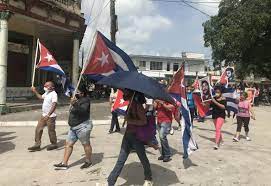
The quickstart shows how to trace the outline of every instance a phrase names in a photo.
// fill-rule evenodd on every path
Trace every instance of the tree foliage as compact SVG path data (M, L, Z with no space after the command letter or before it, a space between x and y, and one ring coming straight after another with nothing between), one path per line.
M203 24L204 28L204 38L206 47L211 47L213 51L212 56L216 65L221 63L223 60L227 64L235 63L239 78L243 78L251 73L257 76L266 77L271 79L271 0L222 0L219 6L219 10L218 15L212 17Z

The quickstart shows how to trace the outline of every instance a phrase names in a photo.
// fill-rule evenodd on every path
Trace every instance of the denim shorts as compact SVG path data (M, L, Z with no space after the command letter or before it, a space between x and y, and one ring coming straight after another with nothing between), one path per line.
M71 143L75 143L78 140L84 145L90 144L90 134L92 130L93 126L92 122L88 120L82 123L77 126L73 127L71 127L68 133L67 141Z

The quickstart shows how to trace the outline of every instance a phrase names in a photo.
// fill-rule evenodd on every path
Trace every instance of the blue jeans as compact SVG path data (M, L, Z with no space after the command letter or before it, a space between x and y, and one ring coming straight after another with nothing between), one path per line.
M168 158L171 157L171 151L168 143L167 136L170 132L171 128L171 123L160 123L162 124L158 124L157 127L159 135L161 146L162 147L161 150L161 154L164 158Z
M109 186L114 186L117 180L117 179L120 174L129 155L132 149L134 149L136 152L144 169L145 180L152 180L152 174L149 161L146 155L144 144L144 143L136 139L136 135L132 133L128 133L126 132L123 138L120 153L118 159L114 168L110 174L107 181Z

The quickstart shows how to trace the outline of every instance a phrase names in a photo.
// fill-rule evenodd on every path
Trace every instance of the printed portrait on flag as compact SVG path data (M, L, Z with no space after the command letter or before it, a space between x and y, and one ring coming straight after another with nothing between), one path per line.
M234 82L234 78L235 80L234 75L234 68L232 67L227 67L225 71L226 71L226 75L228 79L228 82Z
M212 93L210 83L209 77L206 77L199 80L199 85L201 94L201 98L203 102L204 102L208 101L212 99Z
M254 104L254 101L256 93L256 89L254 88L247 88L246 87L245 92L247 92L248 96L247 100L252 104Z

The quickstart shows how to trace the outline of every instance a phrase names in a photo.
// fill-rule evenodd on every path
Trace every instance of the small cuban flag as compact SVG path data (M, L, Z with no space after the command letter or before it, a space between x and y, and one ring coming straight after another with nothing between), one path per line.
M125 116L126 115L126 111L128 107L129 103L129 101L125 101L123 98L123 92L120 90L117 91L117 96L115 101L113 105L111 110L112 112L114 111L120 114L121 115Z
M60 67L55 59L46 47L40 43L39 39L38 41L38 47L40 54L40 56L38 64L37 63L36 68L38 68L42 70L54 72L62 76L63 78L65 75L65 74L61 67Z

